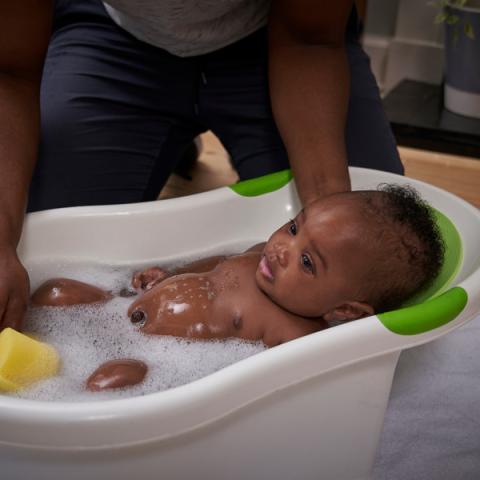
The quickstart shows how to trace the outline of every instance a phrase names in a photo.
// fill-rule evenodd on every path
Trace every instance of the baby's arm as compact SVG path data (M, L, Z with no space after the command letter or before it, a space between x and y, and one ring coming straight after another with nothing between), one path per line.
M132 279L132 286L136 289L147 291L167 278L176 275L191 273L205 273L211 271L228 258L226 255L217 255L200 259L169 271L158 266L152 267L140 272L135 272ZM243 253L258 252L262 252L265 242L254 245Z
M277 322L274 326L268 324L263 337L263 342L269 347L277 346L278 345L315 332L326 328L329 326L321 319L309 319L297 317L293 319L289 316L276 318Z
M229 257L225 255L219 255L217 256L207 257L207 258L198 260L179 268L174 271L174 274L191 273L202 273L207 272L212 270L219 264L226 260ZM251 247L242 253L258 252L262 252L266 242L261 242Z
M188 273L204 273L213 270L216 266L224 261L228 257L221 255L223 256L214 256L201 259L169 271L160 267L152 267L140 272L135 272L132 279L132 286L136 289L147 291L167 278L176 275Z
M203 273L208 272L214 269L218 265L227 259L228 257L224 255L220 255L218 256L213 256L198 260L180 267L173 270L172 274L177 275L187 273Z

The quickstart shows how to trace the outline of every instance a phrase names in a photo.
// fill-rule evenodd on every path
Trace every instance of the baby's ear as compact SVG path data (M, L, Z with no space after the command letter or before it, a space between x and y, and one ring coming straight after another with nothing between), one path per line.
M372 306L368 304L363 302L353 301L348 301L341 305L328 312L323 315L324 320L328 322L337 322L348 321L357 319L369 316L374 314L374 310Z

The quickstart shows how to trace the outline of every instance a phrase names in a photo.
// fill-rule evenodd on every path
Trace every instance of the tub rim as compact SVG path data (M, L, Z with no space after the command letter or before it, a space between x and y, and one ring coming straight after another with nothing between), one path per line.
M434 330L406 338L388 331L375 316L307 336L247 358L193 382L168 390L137 397L86 402L52 402L21 399L0 395L0 423L4 426L0 435L0 444L31 446L38 448L95 449L117 447L161 439L171 438L213 422L270 394L354 363L394 352L430 341L473 318L477 306L469 308L453 321ZM234 406L224 404L223 410L208 411L208 401L217 397L220 391L237 390L242 383L251 387L248 397L226 398L232 401L237 400ZM480 221L480 212L469 204L450 193L419 181L392 174L386 174L389 179L393 177L414 185L423 184L458 203ZM480 285L480 267L459 283L472 295L473 286ZM290 369L288 382L284 378L292 356L305 363L302 376ZM64 437L74 425L84 427L80 436L65 442ZM373 352L358 347L365 339L382 347ZM65 215L73 208L81 215L88 214L92 207L69 207L62 210ZM143 428L141 438L127 427L136 422L141 423ZM145 212L149 205L141 204L128 205L128 211ZM99 207L102 214L118 213L118 206ZM351 351L342 361L338 362L334 351ZM5 431L14 426L21 427L21 431L5 436ZM199 401L206 412L203 419L198 420ZM189 420L179 421L178 414L182 407ZM275 374L280 367L283 376L281 382ZM153 426L161 421L168 423L158 428ZM158 422L151 422L151 415L156 415ZM99 428L105 430L103 435L98 435ZM37 217L50 212L38 212ZM167 422L169 417L175 417L174 421ZM212 195L211 191L199 195ZM478 292L473 292L474 298L478 297ZM35 430L42 432L32 436ZM354 169L361 172L368 169Z

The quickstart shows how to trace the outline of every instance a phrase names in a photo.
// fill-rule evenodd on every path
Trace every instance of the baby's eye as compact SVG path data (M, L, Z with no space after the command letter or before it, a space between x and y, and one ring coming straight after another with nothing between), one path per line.
M302 254L301 257L301 261L302 267L311 273L314 273L314 267L313 263L310 258L307 254Z
M297 228L296 224L294 220L291 220L288 227L288 230L290 234L295 235L297 234Z

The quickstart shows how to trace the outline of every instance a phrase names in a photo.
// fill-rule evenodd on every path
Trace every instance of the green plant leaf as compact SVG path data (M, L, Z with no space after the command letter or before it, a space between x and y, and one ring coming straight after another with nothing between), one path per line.
M464 32L466 36L473 40L475 39L475 34L473 26L471 22L467 21L464 25Z
M459 16L455 15L448 15L446 19L446 23L450 25L453 25L459 22L460 18Z
M445 12L439 12L435 17L434 22L435 24L439 24L444 22L447 20L448 16L449 15Z

